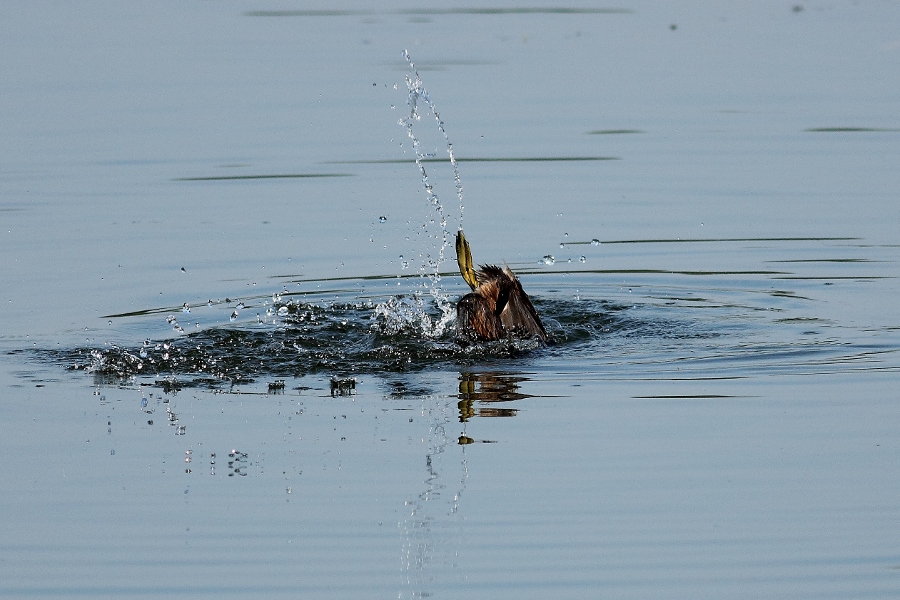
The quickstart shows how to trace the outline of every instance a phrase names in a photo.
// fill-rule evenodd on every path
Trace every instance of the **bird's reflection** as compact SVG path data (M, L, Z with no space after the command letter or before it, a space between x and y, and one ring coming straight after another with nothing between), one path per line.
M481 406L485 404L507 402L524 399L532 396L520 391L520 386L527 378L520 376L488 372L484 373L473 373L465 372L460 374L458 398L459 421L464 423L474 417L511 417L516 415L518 409L506 407ZM459 440L460 444L473 443L462 435Z
M464 546L464 529L465 517L462 513L462 500L466 491L469 469L467 454L469 444L491 444L490 440L469 438L464 425L458 438L454 439L452 431L453 410L451 402L434 402L434 396L429 396L429 401L423 402L422 413L430 425L420 438L425 448L425 470L422 486L405 504L406 516L398 523L404 533L403 558L405 580L398 594L399 598L422 598L430 595L429 587L434 584L437 564L458 565L460 547ZM494 372L461 372L458 381L458 418L461 423L466 423L473 417L515 416L518 410L507 405L502 407L496 405L533 397L521 391L521 385L529 379L520 375ZM451 451L454 445L462 446L457 452Z

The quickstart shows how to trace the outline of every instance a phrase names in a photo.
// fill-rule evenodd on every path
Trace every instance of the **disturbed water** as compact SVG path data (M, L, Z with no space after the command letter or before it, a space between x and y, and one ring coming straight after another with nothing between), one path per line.
M284 282L282 290L271 295L208 301L206 305L156 308L133 314L110 315L109 319L146 321L146 331L159 330L162 319L175 333L132 346L113 344L28 353L101 378L175 382L180 386L223 388L280 378L320 374L348 377L358 374L406 373L434 369L458 369L485 362L513 367L523 359L542 369L562 370L572 358L617 378L676 377L749 377L776 373L805 374L898 368L897 341L895 330L872 331L872 323L851 324L835 320L826 306L835 283L859 295L895 276L881 264L897 261L895 248L870 247L853 239L652 241L657 246L714 244L724 251L759 255L760 270L740 272L625 272L557 269L551 274L524 274L549 331L549 348L530 340L510 340L465 347L456 342L454 303L422 291L433 286L423 275L398 282L408 288L405 294L384 295L378 284L395 276L342 281L343 287L312 292L289 292L289 287L320 287L325 281ZM765 255L777 256L787 246L792 254L805 246L810 258L766 260Z
M0 451L7 460L0 492L0 597L492 597L897 597L900 554L897 550L900 342L898 295L898 11L891 5L753 3L748 5L641 3L597 8L516 6L428 7L371 4L352 10L184 3L160 8L98 2L72 7L40 4L0 9L0 254ZM545 324L551 343L507 340L463 347L454 338L455 301L469 290L456 270L449 241L463 225L477 263L507 264L516 272Z

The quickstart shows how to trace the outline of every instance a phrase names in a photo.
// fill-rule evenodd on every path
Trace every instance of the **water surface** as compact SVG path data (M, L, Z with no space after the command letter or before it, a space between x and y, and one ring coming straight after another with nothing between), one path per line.
M0 437L7 472L0 480L0 595L7 597L511 597L896 597L900 588L897 546L900 335L895 299L898 294L898 11L891 5L652 3L579 6L367 4L351 10L266 4L175 3L151 8L96 2L74 6L38 3L0 8L0 225L2 299ZM453 302L467 290L440 242L462 224L477 262L506 263L520 275L554 343L505 342L462 348L453 341ZM426 191L403 120L409 116L406 48L445 125L446 139L427 110L413 126L434 198ZM462 188L462 210L447 152L451 140Z

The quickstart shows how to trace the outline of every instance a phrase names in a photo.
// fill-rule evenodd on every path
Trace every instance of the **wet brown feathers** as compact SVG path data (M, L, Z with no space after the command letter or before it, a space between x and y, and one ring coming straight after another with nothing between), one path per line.
M461 229L456 236L457 259L461 274L473 291L460 299L457 305L457 335L461 340L482 341L496 340L508 337L521 338L538 338L543 342L547 342L547 334L535 309L514 273L507 267L502 268L492 265L482 265L476 273L473 265L470 248Z

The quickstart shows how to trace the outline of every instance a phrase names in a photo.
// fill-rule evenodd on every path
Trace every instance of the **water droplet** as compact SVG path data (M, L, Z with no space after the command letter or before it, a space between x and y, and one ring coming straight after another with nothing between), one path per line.
M565 249L565 247L566 247L564 243L560 243L559 246L561 249Z
M579 259L581 263L585 263L586 262L586 258L583 254Z
M595 238L591 240L591 245L593 246L597 246L601 245L601 243L599 239L597 239Z
M387 221L387 217L385 216L380 216L379 218L379 222L381 223L385 223Z
M186 301L183 305L182 309L184 313L190 313L190 306Z
M556 262L554 256L550 255L546 255L542 258L541 262L544 264L548 265L552 265Z
M238 313L235 309L233 312L230 317L230 321L234 322L237 318L238 317Z

